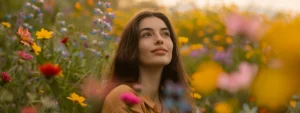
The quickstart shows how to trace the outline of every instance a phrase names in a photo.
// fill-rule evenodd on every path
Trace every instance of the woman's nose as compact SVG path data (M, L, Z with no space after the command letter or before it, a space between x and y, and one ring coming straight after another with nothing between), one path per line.
M155 45L159 45L158 44L160 45L163 44L163 37L158 33L157 32L156 37Z

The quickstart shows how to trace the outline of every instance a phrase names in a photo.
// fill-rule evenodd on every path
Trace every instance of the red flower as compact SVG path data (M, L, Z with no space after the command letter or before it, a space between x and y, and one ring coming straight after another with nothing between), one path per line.
M68 40L68 37L64 38L61 42L61 43L66 44Z
M34 57L33 56L29 54L24 52L25 51L18 51L18 55L24 60L30 60Z
M249 99L250 102L254 102L255 101L255 97L254 96L250 96Z
M2 72L2 77L1 77L3 82L6 82L7 83L11 81L11 77L5 72Z
M47 63L39 66L40 70L40 71L44 76L48 77L52 77L59 74L61 72L61 68L56 64Z
M37 113L36 109L32 107L26 107L22 109L21 113Z
M264 109L260 109L259 112L260 113L266 113L268 112Z

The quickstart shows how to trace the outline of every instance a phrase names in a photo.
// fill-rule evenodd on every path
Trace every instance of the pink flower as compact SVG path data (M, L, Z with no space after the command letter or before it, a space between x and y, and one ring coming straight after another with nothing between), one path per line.
M244 62L239 65L239 70L235 72L229 74L225 73L221 74L219 78L218 79L218 85L221 89L229 91L230 93L234 93L241 89L243 89L248 88L257 72L257 67L249 64L245 62Z
M3 82L7 83L11 81L11 77L5 72L2 72L2 76L1 77Z
M24 60L30 60L34 57L33 56L29 54L24 52L25 51L18 51L18 55Z
M246 17L241 15L237 13L233 13L226 15L224 19L225 24L227 28L227 33L230 35L234 36L241 35L246 36L246 37L251 39L256 40L258 39L261 33L262 22L261 22L259 17L258 16Z
M134 93L130 92L124 92L126 93L122 93L120 97L122 101L126 103L126 104L130 106L135 105L139 103L141 102L139 101L141 101L139 97L137 97Z

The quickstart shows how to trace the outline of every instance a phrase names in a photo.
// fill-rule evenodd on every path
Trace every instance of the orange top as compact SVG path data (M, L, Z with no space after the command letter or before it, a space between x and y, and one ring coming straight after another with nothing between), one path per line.
M113 89L105 98L101 113L129 113L129 109L130 109L130 113L160 113L160 112L154 102L151 101L151 100L144 96L140 96L141 100L141 102L140 103L129 108L127 107L125 103L124 104L120 98L121 94L125 92L131 92L135 94L137 93L132 89L132 88L127 85L123 85L125 84L121 85L120 85Z

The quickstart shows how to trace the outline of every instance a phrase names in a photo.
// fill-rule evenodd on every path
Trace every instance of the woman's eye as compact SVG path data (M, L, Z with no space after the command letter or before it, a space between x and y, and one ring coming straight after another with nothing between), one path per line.
M164 35L162 36L170 36L170 33L166 32L162 34Z
M148 37L153 35L150 33L145 33L141 36L144 37Z

